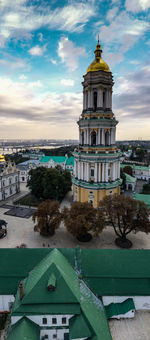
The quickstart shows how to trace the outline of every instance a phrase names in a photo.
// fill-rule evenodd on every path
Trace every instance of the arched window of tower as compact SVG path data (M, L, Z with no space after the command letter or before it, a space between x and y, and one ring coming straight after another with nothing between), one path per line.
M96 144L96 132L94 131L92 131L91 136L91 146L97 145Z
M109 146L110 142L109 144L109 131L106 131L105 134L105 145L108 146Z
M97 91L94 91L93 96L94 110L95 112L97 109Z

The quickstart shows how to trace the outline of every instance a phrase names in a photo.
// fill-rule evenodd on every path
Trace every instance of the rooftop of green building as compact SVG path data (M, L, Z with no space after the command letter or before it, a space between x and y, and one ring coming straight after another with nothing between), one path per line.
M61 248L60 251L66 258L73 268L77 269L83 277L85 282L89 285L94 293L100 295L120 295L129 296L133 294L136 295L150 295L150 269L149 265L150 259L150 250L110 250L70 248ZM44 249L40 248L38 249L1 249L0 252L1 261L0 276L0 294L16 294L17 289L19 282L27 277L29 272L46 256L51 253L52 249ZM49 277L47 279L48 282Z
M148 194L141 194L135 193L133 196L134 199L137 200L144 202L148 207L149 209L150 207L150 195Z

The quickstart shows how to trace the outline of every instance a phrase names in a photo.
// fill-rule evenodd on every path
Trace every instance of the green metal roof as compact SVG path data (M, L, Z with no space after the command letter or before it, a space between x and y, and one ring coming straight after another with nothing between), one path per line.
M133 310L135 310L135 307L134 302L132 298L129 298L127 299L121 303L112 303L106 306L105 305L106 314L108 319L112 317L113 316L122 315L120 314L125 314L130 311Z
M136 178L126 173L124 173L126 178L126 182L133 183L137 182L136 181Z
M88 338L92 336L93 334L93 332L87 320L84 316L82 312L81 314L80 314L69 319L69 338L71 339L75 339Z
M76 314L82 313L87 320L93 332L97 336L97 340L105 339L106 340L112 340L107 321L105 311L103 304L93 293L84 282L83 280L79 279L78 274L72 267L68 261L61 252L55 249L47 255L29 274L27 278L23 281L24 291L24 297L20 300L18 288L17 294L12 311L12 315L25 315L37 314L37 310L42 314L52 314L51 306L58 305L56 304L62 305L62 313L66 314L66 307L69 303L70 310L70 314ZM50 291L47 288L47 284L49 277L53 272L57 280L56 290ZM77 304L80 308L77 313L73 306ZM47 308L47 307L49 308L49 313Z
M51 160L52 160L56 163L65 163L67 158L64 156L43 156L40 161L41 163L45 163L50 161Z
M7 340L40 340L40 327L32 321L29 319L25 317L23 317L11 327L8 335Z
M140 250L98 249L63 248L61 248L60 251L74 268L78 269L84 279L95 293L99 295L128 295L150 295L150 250ZM0 294L16 294L17 288L20 281L25 278L32 269L47 255L51 253L52 249L46 248L39 248L33 249L29 248L21 249L13 248L15 249L0 249L1 266L0 267ZM50 276L49 275L47 281L47 283Z
M150 207L150 195L148 194L139 194L135 193L133 196L134 199L137 200L144 202L148 207L149 209Z
M73 165L74 167L74 157L72 156L68 158L67 157L66 164L67 165Z
M127 163L125 164L121 163L120 166L122 168L127 167L125 166L129 166L134 170L148 171L149 169L149 167L147 166L142 166L134 164Z

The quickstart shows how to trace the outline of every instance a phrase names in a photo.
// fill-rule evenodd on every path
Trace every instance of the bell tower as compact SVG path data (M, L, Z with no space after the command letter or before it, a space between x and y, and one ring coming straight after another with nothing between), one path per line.
M112 99L113 77L108 65L103 60L101 56L102 53L101 46L98 41L95 52L95 58L88 68L86 74L83 76L84 80L82 83L83 87L83 110L78 122L79 128L79 147L74 152L74 157L75 161L73 183L73 197L75 201L85 202L87 201L92 203L96 208L100 201L107 195L113 194L115 193L120 194L120 186L121 182L120 177L120 154L117 149L115 142L116 136L116 126L118 122L115 118L112 108Z

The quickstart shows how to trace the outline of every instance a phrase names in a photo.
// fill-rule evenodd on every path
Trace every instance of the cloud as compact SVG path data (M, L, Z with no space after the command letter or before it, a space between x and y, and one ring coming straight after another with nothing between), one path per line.
M128 51L141 37L149 28L149 23L141 19L134 18L127 13L126 11L123 11L111 21L109 25L102 25L100 29L100 37L103 37L103 40L105 44L106 61L111 65L115 65L116 64L124 59L124 53Z
M21 80L26 80L27 78L28 77L23 74L21 74L19 78Z
M149 116L150 98L149 94L150 92L150 85L149 81L150 77L150 65L144 65L141 69L134 73L129 74L125 77L121 77L116 80L116 84L117 84L114 95L114 109L117 110L119 117L126 119L130 119L131 118L136 121L137 120L142 121L144 119L146 125L146 119L149 119L150 115Z
M74 86L74 80L72 79L61 79L61 83L60 81L61 85L68 86L72 86L70 87Z
M20 131L22 131L22 138L41 138L44 136L47 138L52 138L59 136L59 138L77 138L78 134L78 130L76 122L78 116L82 109L82 94L80 93L65 92L61 94L57 94L53 92L40 93L36 93L37 87L41 85L39 81L27 83L21 82L15 82L9 78L4 77L0 77L0 81L3 85L0 89L0 105L1 127L2 133L0 138L5 138L6 127L7 125L7 131L11 131L9 137L15 136L19 136ZM58 135L55 135L57 131ZM30 127L30 132L28 131Z
M52 10L48 2L46 3L34 4L25 0L0 0L0 14L1 18L0 27L0 43L1 47L4 46L5 41L11 38L18 39L26 38L31 39L31 31L46 27L50 29L63 30L69 32L81 32L88 21L91 17L95 15L95 10L94 1L89 1L83 2L73 1L67 5L58 7ZM39 33L39 41L43 41L43 37L42 33Z
M24 60L20 58L16 58L11 56L8 56L9 60L7 59L0 59L0 67L1 65L4 69L5 67L8 72L9 68L11 70L15 70L21 68L25 68L23 69L29 70L29 65L26 64L26 60L25 62Z
M43 34L42 33L38 33L38 38L40 42L43 42L44 38L43 39Z
M57 61L55 59L51 58L50 61L52 64L56 65L57 63Z
M42 47L41 47L38 45L35 46L28 50L29 54L35 56L42 56L46 50L46 44Z
M114 7L108 11L107 14L106 18L108 21L112 21L116 15L118 11L118 7Z
M138 12L148 10L150 7L150 1L148 0L126 0L125 4L126 10L131 12L138 13Z
M69 70L70 71L75 71L78 67L78 62L79 56L84 56L85 54L85 49L82 47L76 47L73 42L66 37L62 37L58 45L58 55L61 59L62 63L65 63Z

